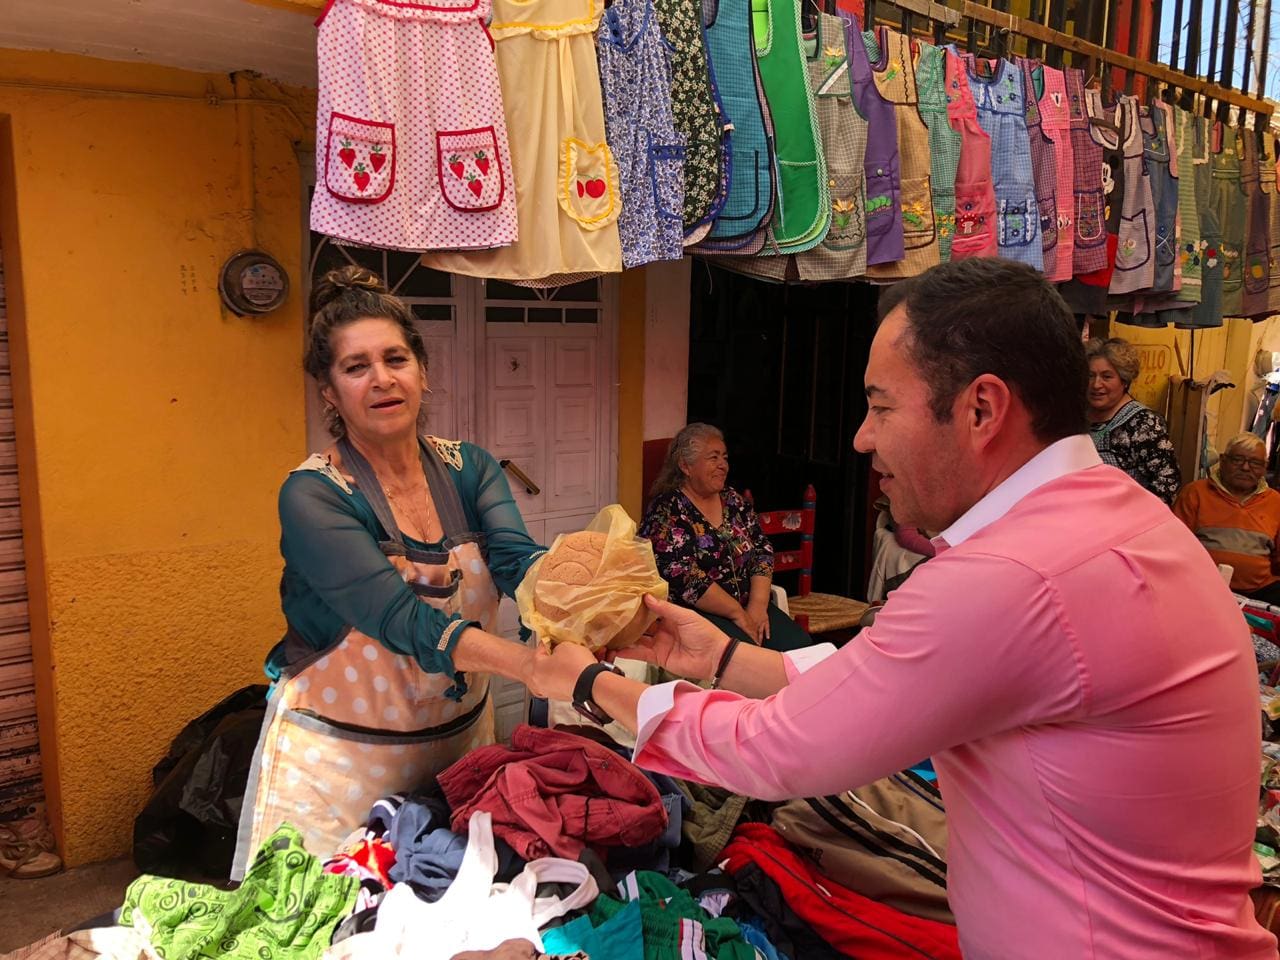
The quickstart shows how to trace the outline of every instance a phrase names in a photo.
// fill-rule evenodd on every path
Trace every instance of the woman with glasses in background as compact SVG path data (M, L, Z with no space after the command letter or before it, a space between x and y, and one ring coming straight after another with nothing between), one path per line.
M1270 488L1265 479L1267 461L1264 441L1247 431L1231 439L1207 478L1188 484L1179 494L1173 508L1175 513L1194 533L1217 563L1232 566L1231 586L1233 591L1270 604L1280 605L1280 493Z

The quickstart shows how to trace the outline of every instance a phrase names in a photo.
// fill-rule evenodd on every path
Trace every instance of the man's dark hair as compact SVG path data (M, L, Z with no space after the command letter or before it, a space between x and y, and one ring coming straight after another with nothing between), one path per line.
M1019 397L1031 414L1033 430L1040 441L1049 442L1086 431L1088 367L1084 347L1072 314L1052 284L1030 266L1000 258L972 258L946 263L881 291L878 311L881 319L900 304L905 306L908 336L904 346L931 388L930 407L937 422L949 421L957 395L982 373L1000 377Z

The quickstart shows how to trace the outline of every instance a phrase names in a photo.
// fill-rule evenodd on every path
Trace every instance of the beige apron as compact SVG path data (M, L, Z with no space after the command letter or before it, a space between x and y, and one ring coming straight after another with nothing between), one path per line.
M309 851L323 858L336 851L353 829L364 823L371 805L381 797L420 788L446 767L476 747L494 742L494 727L488 674L470 674L462 699L446 698L454 678L424 672L413 658L396 653L352 627L328 650L308 652L285 668L271 694L244 801L232 878L239 881L262 843L286 820L300 829ZM348 442L339 443L344 465L353 476L391 539L378 544L387 556L402 556L413 562L429 582L410 584L420 600L448 614L456 613L492 632L500 597L486 566L483 535L469 530L460 499L436 444L422 444L422 465L446 537L441 551L423 551L406 545L371 467ZM452 627L448 627L439 642L448 643Z

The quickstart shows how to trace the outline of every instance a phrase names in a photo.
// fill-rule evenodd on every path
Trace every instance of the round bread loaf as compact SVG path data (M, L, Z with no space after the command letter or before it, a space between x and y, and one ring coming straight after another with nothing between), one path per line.
M632 568L605 572L605 582L597 582L608 536L603 532L581 531L564 535L557 545L541 560L533 600L534 610L552 625L563 629L571 622L576 622L578 629L570 628L570 636L592 649L597 650L612 643L616 645L631 645L652 619L638 597L630 601L636 605L635 613L627 624L619 624L615 615L587 616L586 622L581 622L584 614L579 601L600 606L599 594L602 589L608 594L608 580L620 575L635 575ZM587 588L594 585L595 589L590 592L598 598L588 600L580 595L571 600L575 587ZM615 607L626 599L619 598L603 605ZM550 592L558 595L560 602L554 602L546 595ZM578 609L566 609L562 603L569 603ZM558 637L553 633L553 642L567 637Z
M556 548L548 553L542 560L538 575L538 583L556 583L577 586L584 586L590 583L595 576L601 562L607 537L603 532L580 531L565 535ZM546 598L545 591L537 590L534 596L534 607L538 613L554 623L562 621L568 614L566 610Z

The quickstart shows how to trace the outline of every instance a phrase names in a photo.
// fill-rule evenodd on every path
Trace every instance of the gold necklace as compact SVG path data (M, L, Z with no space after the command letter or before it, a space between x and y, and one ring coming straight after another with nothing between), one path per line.
M394 505L399 506L409 520L417 526L418 539L424 542L430 542L431 523L434 513L434 507L428 487L425 497L412 495L420 492L403 488L395 490L379 475L379 480L388 499Z

